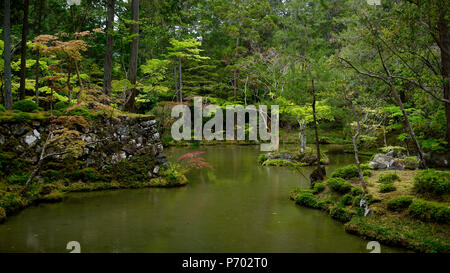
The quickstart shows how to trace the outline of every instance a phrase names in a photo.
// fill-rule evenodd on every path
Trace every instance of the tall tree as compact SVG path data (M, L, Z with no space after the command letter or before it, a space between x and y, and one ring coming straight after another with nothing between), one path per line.
M4 31L3 29L4 37L4 73L5 77L4 98L4 104L5 108L9 110L12 109L12 102L11 79L11 56L10 33L10 0L4 0Z
M112 66L113 64L113 48L114 42L113 31L114 16L115 4L115 0L107 0L107 10L106 33L106 48L104 69L103 92L107 95L111 95Z
M39 103L39 86L40 66L40 51L36 49L36 57L35 86L35 100L38 105ZM36 26L37 28L36 32L37 36L39 36L41 32L42 15L44 7L44 4L45 0L40 0L39 2L39 6L37 22Z
M25 98L25 94L26 72L26 62L27 46L28 22L29 0L24 0L24 11L22 29L21 51L21 65L20 78L20 82L19 95L20 99L24 99Z
M130 33L132 38L132 42L130 48L130 54L128 74L128 79L133 86L127 91L127 95L123 106L123 110L131 112L135 111L136 82L137 76L137 64L138 60L139 38L139 0L132 0L131 7L131 16L133 21L130 27Z

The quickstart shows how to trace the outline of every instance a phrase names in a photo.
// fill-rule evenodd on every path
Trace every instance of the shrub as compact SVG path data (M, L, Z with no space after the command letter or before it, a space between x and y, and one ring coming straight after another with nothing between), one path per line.
M414 187L418 193L429 193L433 194L438 195L446 194L450 192L450 172L439 172L433 169L427 169L429 170L424 170L417 174L414 178Z
M421 200L414 200L408 208L410 215L415 218L424 221L431 222L435 222L446 223L450 222L450 209L449 207L432 202Z
M411 156L413 157L405 157L404 161L405 167L406 169L410 169L413 170L418 168L419 164L419 159L418 161L417 157Z
M356 196L361 195L363 194L363 190L360 188L356 187L352 187L351 190L351 192L352 196Z
M349 210L341 206L338 205L333 207L330 210L330 215L332 218L344 223L350 221L353 215Z
M318 183L320 182L316 183L315 182L313 189L313 193L316 194L320 193L324 191L326 186L325 185L324 183Z
M96 169L92 168L84 168L82 169L73 171L66 174L66 178L70 179L74 181L91 182L106 182L106 177L99 173Z
M403 147L399 146L386 146L388 147L383 147L379 149L384 153L387 153L392 151L396 154L402 153L403 152L407 150Z
M367 170L363 170L363 176L368 176L369 178L372 174L371 170L365 169Z
M258 157L257 162L260 164L262 164L268 159L267 154L263 153L264 154L259 154Z
M360 201L362 197L362 195L358 195L356 196L355 196L352 202L352 205L358 207L360 206Z
M60 101L54 104L54 110L62 110L67 108L72 105L72 104L67 101Z
M413 199L411 196L399 196L388 201L387 204L387 208L392 211L400 211L409 207L410 204L412 203Z
M338 177L334 177L327 180L327 185L332 191L337 192L343 194L348 193L351 189L352 188L351 184L343 179Z
M8 176L7 180L8 184L11 184L24 185L28 179L29 175L30 174L26 173L24 174L13 174L9 176Z
M386 193L391 192L396 190L396 187L394 185L390 184L382 184L379 188L379 192L382 193Z
M371 170L371 168L368 163L362 163L364 164L360 164L360 166L363 171L366 170Z
M356 177L360 176L359 175L358 169L356 165L349 165L344 167L336 169L331 175L332 178L336 177L344 179L348 179Z
M296 203L307 207L316 208L318 207L318 203L316 199L312 193L310 192L302 192L296 196Z
M352 196L349 194L345 194L341 199L341 204L345 206L350 205L352 204L353 200Z
M6 111L6 108L2 105L0 103L0 112L2 112Z
M393 173L386 173L388 174L384 174L380 175L380 176L378 180L379 183L391 183L397 180L400 181L400 177L397 174Z
M14 102L12 105L12 109L17 110L24 112L33 112L33 111L38 109L38 105L34 102L30 100L21 100Z

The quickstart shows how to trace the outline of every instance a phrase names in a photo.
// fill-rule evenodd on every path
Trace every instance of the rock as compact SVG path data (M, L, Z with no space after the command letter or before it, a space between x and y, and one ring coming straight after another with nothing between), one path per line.
M286 160L290 161L292 159L292 155L288 153L284 153L270 154L270 153L267 155L268 159L277 159Z
M12 133L16 136L21 136L25 134L28 130L28 127L24 126L26 125L20 124L16 124L18 125L13 125Z
M402 170L406 167L402 159L393 157L388 155L393 153L389 152L386 154L376 154L374 158L369 164L369 165L372 169L389 170Z
M37 137L32 134L29 134L25 136L24 142L30 147L36 142L37 138Z
M153 173L156 174L159 172L160 166L158 165L156 165L153 170Z
M313 171L310 176L311 186L313 186L315 182L319 181L323 181L324 177L326 176L326 172L324 167L320 166Z

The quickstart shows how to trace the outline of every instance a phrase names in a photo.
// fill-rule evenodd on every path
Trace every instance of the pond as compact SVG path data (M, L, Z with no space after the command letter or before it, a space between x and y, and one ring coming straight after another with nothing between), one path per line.
M204 151L203 157L215 167L192 172L187 176L190 182L187 186L179 188L153 188L69 194L65 202L53 204L41 204L25 209L0 226L0 252L69 252L65 245L70 241L79 241L82 252L370 252L366 248L368 241L346 233L342 224L332 219L324 212L297 206L288 198L290 190L297 186L308 186L309 182L301 175L285 168L263 167L256 164L259 146L229 146L216 146L172 148L167 154L175 160L179 155L196 150ZM330 154L331 165L327 166L327 173L338 167L354 162L353 154ZM402 250L381 245L381 252L398 252ZM313 168L308 167L303 174L308 177Z

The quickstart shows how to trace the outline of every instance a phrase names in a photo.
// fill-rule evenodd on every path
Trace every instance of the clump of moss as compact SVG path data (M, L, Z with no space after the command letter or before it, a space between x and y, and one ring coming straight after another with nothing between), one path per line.
M435 195L441 195L450 193L450 172L437 171L433 169L427 169L429 170L424 170L418 173L414 178L414 189L419 193L429 193Z
M408 208L410 215L415 218L426 222L430 222L449 223L450 221L450 208L444 205L428 201L420 200L414 200Z
M380 184L379 191L381 193L386 193L391 192L396 190L396 187L394 185L390 184L382 184L381 186Z
M363 194L363 190L361 188L357 187L353 187L352 186L351 191L352 196L356 196L361 195Z
M352 188L351 184L343 179L338 177L334 177L327 180L327 185L332 191L343 194L348 193L351 189Z
M414 170L418 168L419 166L419 159L417 157L411 156L413 157L405 157L403 161L406 169Z
M356 165L347 165L347 166L340 168L336 169L333 173L332 171L331 177L334 178L350 179L356 177L360 176L359 175L358 169Z
M409 207L410 204L412 203L413 199L411 196L399 196L388 201L387 204L387 208L392 211L400 211Z
M264 154L259 154L258 157L257 162L260 164L262 164L268 159L267 154L263 153Z
M313 189L313 193L316 194L323 192L325 189L326 188L325 183L322 183L318 182L314 184Z
M397 174L393 173L386 173L388 174L384 174L380 175L379 179L378 180L379 183L393 183L395 181L400 181L400 177Z
M32 112L39 109L38 105L33 101L29 100L21 100L14 102L12 105L12 109L17 110L24 112Z
M330 209L330 215L332 218L344 223L349 222L352 218L354 214L349 210L340 205L336 205Z
M42 196L41 198L40 196L40 201L45 202L51 203L58 202L62 201L64 198L64 193L63 193L59 191L54 191L50 193Z
M340 201L342 205L347 206L352 204L353 202L353 198L350 194L346 194L342 196L341 201Z
M295 199L297 204L299 204L303 206L313 208L317 208L318 206L318 202L317 200L311 192L301 192L301 193L297 195Z
M267 159L267 160L263 162L262 166L273 166L277 167L288 166L292 166L293 163L291 161L279 159Z

